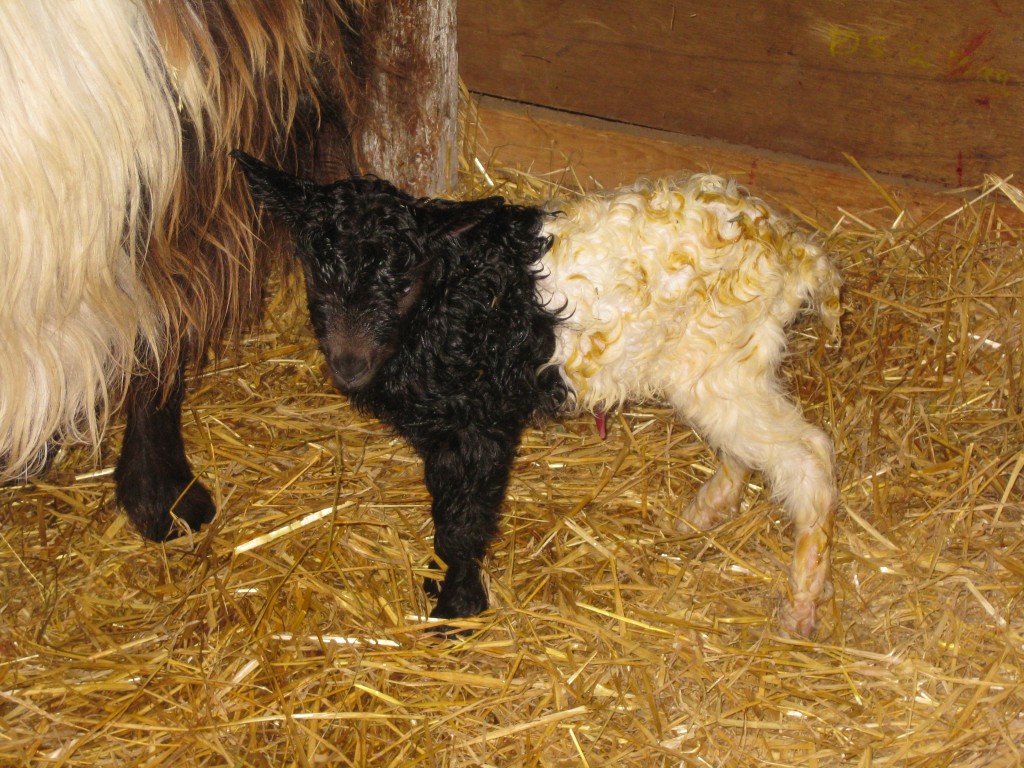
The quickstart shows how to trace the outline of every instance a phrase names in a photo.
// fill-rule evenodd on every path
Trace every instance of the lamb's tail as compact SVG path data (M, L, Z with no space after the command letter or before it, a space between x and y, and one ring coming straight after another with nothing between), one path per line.
M775 247L777 262L781 268L783 284L772 312L782 325L787 325L808 310L814 313L828 332L829 342L835 345L840 344L842 307L840 298L842 278L827 249L822 246L818 237L807 233L788 220L777 217L765 217L758 221L760 228L756 235L761 240L771 242Z
M827 249L823 247L819 236L808 233L791 219L779 215L765 202L752 196L733 181L704 176L701 182L706 190L709 184L726 183L731 193L743 199L744 213L748 219L745 227L747 236L769 245L784 275L784 283L780 297L781 305L775 307L775 316L785 325L792 321L802 310L809 308L816 313L829 334L831 343L838 345L841 340L841 325L842 307L840 299L842 278Z
M837 345L841 340L841 325L842 307L840 297L842 282L841 275L826 250L814 245L808 245L801 266L801 271L806 287L808 302L818 315L820 320L828 332L832 343Z

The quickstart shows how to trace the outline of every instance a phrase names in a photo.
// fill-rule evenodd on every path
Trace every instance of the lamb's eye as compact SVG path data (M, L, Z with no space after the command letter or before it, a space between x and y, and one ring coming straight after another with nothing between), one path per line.
M404 314L411 308L415 301L416 294L414 291L415 281L408 284L400 286L398 293L397 306L400 313Z

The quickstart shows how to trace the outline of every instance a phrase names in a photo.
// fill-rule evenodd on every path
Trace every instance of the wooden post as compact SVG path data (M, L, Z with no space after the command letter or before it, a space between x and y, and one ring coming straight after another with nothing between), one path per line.
M361 172L375 174L392 182L414 195L433 195L454 188L457 169L458 66L456 42L456 0L376 0L370 6L361 29L366 82L363 102L359 107L354 134L356 162Z

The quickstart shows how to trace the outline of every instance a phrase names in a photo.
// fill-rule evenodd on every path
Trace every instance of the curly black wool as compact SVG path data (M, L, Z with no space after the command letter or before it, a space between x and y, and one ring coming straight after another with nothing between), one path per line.
M432 616L442 618L472 616L487 608L487 598L480 576L480 564L495 533L511 467L523 430L534 415L556 411L568 394L556 367L545 367L554 354L556 317L541 305L534 286L541 259L551 243L541 233L545 214L540 209L506 204L500 197L462 203L434 200L417 200L379 179L353 178L322 186L294 177L236 151L255 198L292 228L297 255L304 269L311 321L337 387L359 407L394 427L423 458L435 529L435 552L447 569Z

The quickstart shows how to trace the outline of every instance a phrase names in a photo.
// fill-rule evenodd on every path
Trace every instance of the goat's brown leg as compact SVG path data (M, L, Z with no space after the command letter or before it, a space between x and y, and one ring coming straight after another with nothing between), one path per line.
M115 472L116 498L134 525L146 538L159 541L174 535L172 514L185 522L193 531L212 519L215 513L215 505L209 493L195 478L186 456L181 430L182 406L185 388L183 371L185 364L182 359L176 367L169 390L165 394L156 375L147 371L135 373L129 383L125 436Z

